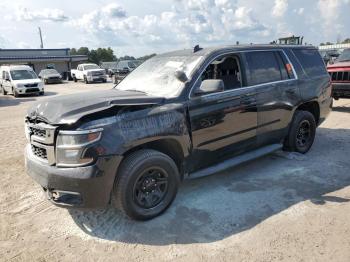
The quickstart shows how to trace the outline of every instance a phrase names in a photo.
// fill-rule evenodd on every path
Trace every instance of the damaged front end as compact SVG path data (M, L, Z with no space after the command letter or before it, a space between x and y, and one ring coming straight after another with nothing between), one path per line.
M162 98L138 97L136 103L135 93L130 97L126 97L100 102L98 98L93 99L95 103L84 100L85 111L81 109L81 105L74 105L74 99L68 104L68 97L60 100L51 100L39 103L29 110L25 125L26 135L28 142L26 149L26 160L27 172L42 186L50 200L55 204L61 206L87 207L92 208L106 206L110 199L110 194L119 165L123 158L123 154L132 149L143 144L163 138L174 139L186 150L189 143L189 137L186 123L185 110L181 104L164 104ZM54 106L65 109L60 112L54 110ZM60 105L63 101L67 106Z

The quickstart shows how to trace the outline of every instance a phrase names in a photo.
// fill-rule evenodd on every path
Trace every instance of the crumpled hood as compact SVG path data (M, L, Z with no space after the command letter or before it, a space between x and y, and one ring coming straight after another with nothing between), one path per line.
M130 91L123 91L115 89L110 89L110 90L87 92L69 95L58 96L46 100L42 100L34 104L28 111L28 118L33 119L38 118L50 124L72 124L79 120L83 116L119 105L136 105L159 104L165 99L161 97L152 97L141 93Z

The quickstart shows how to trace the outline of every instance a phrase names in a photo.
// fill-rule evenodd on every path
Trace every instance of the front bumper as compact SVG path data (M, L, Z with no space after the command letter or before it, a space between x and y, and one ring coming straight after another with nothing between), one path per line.
M343 83L332 83L332 96L336 98L350 98L350 82L347 82Z
M83 167L65 168L59 168L55 166L51 166L38 160L32 153L29 144L25 151L25 162L27 174L33 178L38 183L39 183L47 194L49 200L54 204L58 206L65 207L89 208L93 209L106 207L110 201L110 197L114 183L116 172L122 158L119 156L100 157L95 164Z

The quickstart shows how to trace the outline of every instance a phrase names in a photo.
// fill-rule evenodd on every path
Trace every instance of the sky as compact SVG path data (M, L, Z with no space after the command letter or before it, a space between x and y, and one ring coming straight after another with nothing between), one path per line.
M281 37L293 35L304 36L304 41L311 44L318 45L322 42L334 42L350 38L350 0L196 0L120 0L116 1L106 0L62 0L58 1L36 0L0 0L0 48L40 48L40 41L38 31L38 26L42 29L45 48L67 48L86 46L90 48L105 47L111 47L117 56L129 55L138 56L154 53L160 53L176 49L191 48L197 44L203 47L225 44L246 43L268 43Z

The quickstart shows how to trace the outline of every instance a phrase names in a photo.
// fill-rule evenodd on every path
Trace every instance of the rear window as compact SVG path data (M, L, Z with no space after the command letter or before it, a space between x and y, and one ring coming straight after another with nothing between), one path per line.
M274 52L272 51L259 51L255 52L247 52L246 57L250 73L249 81L249 85L255 85L267 83L272 82L281 81L282 79L279 63Z
M314 77L321 76L328 73L327 72L324 63L318 51L317 50L309 49L294 49L293 52L302 66L306 74L310 77Z

